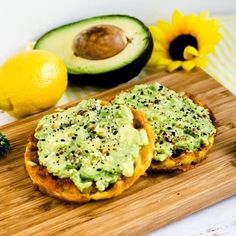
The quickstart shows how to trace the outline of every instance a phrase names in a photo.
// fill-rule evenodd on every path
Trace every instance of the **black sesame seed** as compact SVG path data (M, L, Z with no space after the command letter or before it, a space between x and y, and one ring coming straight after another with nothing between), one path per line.
M77 112L78 115L82 115L87 112L85 110L81 110Z
M113 130L112 134L113 133L115 135L119 132L117 130Z
M159 86L158 91L161 91L163 88L163 86Z

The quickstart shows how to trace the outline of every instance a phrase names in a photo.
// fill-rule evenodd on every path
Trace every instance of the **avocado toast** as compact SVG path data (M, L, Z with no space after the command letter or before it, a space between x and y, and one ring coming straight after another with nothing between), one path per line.
M177 93L157 83L148 85L144 84L135 86L133 89L123 92L114 98L112 102L114 104L127 104L144 113L153 128L155 135L155 144L153 160L150 169L153 170L188 170L205 158L207 153L212 146L214 141L214 136L216 132L216 129L213 123L213 117L210 111L192 96L184 93Z
M149 167L152 159L154 144L154 135L151 127L144 117L141 112L131 109L126 105L115 105L93 99L89 99L80 102L77 106L45 116L40 120L34 134L30 139L25 151L25 166L34 184L43 192L55 197L65 200L76 202L86 202L92 200L111 198L120 194L131 186Z

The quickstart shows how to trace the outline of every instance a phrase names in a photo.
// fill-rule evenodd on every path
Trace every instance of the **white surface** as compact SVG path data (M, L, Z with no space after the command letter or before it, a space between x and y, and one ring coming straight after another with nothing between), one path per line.
M0 0L0 27L1 31L0 56L0 62L2 62L5 58L24 46L29 40L38 38L42 34L54 27L87 17L104 14L129 14L135 16L148 24L153 24L159 18L169 18L175 8L181 9L184 13L199 12L207 9L211 14L224 14L236 12L236 1L234 0L181 0L123 0L78 0L42 0L38 1L32 0Z
M0 62L2 62L10 55L14 53L21 48L24 48L28 41L35 39L43 33L52 28L69 22L96 15L107 14L129 14L137 17L149 24L154 23L157 18L170 18L173 10L177 8L181 10L185 13L196 12L207 10L213 15L219 15L231 13L236 13L236 0L217 0L213 1L199 0L175 0L171 1L157 0L119 0L114 1L110 0L44 0L37 1L31 0L0 0L0 27L1 31L0 56ZM223 235L232 236L236 235L236 196L197 213L182 220L169 225L151 234L151 235L166 236L180 235L183 236L219 236ZM8 118L0 113L0 125L6 122Z
M178 236L176 235L183 236L236 236L236 196L229 199L212 206L179 221L166 226L159 230L150 234L150 236Z

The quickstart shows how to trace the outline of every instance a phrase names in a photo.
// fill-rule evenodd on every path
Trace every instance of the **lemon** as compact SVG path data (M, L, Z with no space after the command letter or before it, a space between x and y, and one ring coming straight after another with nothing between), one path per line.
M32 50L17 54L9 58L0 68L0 109L1 109L7 112L11 115L19 118L22 117L39 112L53 106L62 97L67 85L67 70L62 60L50 52L42 50Z

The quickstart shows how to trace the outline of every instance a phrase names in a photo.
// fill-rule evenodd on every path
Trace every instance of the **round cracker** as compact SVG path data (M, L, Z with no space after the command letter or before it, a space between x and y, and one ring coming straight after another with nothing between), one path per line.
M59 178L54 176L47 171L46 167L39 165L38 161L37 143L37 139L31 136L27 145L24 157L25 162L25 166L28 173L33 182L33 184L37 186L41 192L60 199L75 202L83 203L92 200L106 199L114 197L119 195L125 190L131 187L140 176L145 174L145 172L149 167L151 163L153 155L154 147L154 143L155 139L153 131L151 127L142 113L136 110L131 109L134 117L133 122L133 126L137 129L145 129L147 133L149 144L143 146L139 153L139 155L136 159L134 163L134 172L133 176L129 177L124 176L110 187L110 188L103 192L99 192L95 187L90 193L83 193L79 191L79 190L69 178ZM37 165L32 165L32 161L34 163L38 163ZM102 104L107 104L107 101Z
M199 163L207 157L207 154L213 145L214 144L214 140L215 134L211 136L210 136L208 140L208 145L203 147L199 150L195 152L186 152L188 151L182 152L180 156L174 157L172 156L168 157L163 161L157 161L153 159L151 164L149 170L154 171L167 171L178 170L185 171L189 170L193 168ZM196 105L201 106L208 110L210 114L211 121L215 124L215 118L213 112L205 105L193 95L189 93L184 93L183 97L184 96L185 96L191 99ZM112 102L112 101L117 95L115 96L111 96L106 99L106 101ZM120 93L127 92L133 88L122 91Z
M166 158L164 161L158 161L152 160L151 166L150 166L149 170L154 171L168 171L177 170L186 171L192 169L199 163L203 160L207 158L207 154L213 145L214 143L214 136L216 135L213 135L208 138L208 145L204 146L199 150L194 152L189 152L185 151L181 153L182 154L176 157L171 156ZM210 114L210 117L213 123L215 122L215 119L212 111L205 105L193 95L188 93L186 93L183 95L191 99L196 105L201 106L208 110Z

